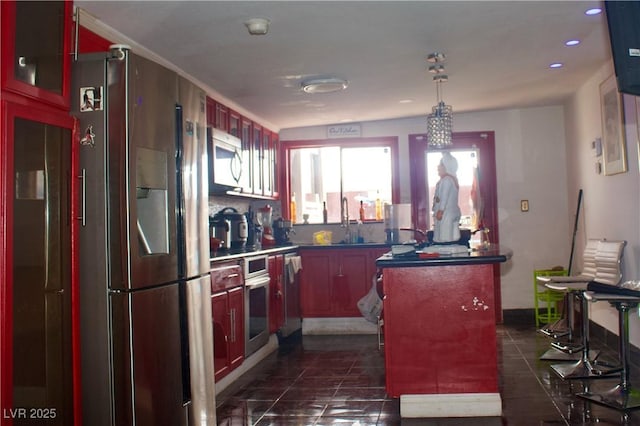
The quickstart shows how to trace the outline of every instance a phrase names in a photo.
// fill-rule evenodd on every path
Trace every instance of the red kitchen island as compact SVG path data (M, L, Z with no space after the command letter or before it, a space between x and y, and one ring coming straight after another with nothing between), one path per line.
M376 260L376 265L382 269L384 297L383 307L386 388L388 396L400 398L400 413L402 418L501 416L501 399L498 388L495 308L494 303L494 266L509 259L512 254L510 250L493 246L488 249L450 255L418 255L406 257L396 257L386 254Z

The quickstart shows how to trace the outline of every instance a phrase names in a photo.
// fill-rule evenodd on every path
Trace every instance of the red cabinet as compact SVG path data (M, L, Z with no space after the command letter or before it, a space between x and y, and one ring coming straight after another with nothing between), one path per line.
M61 1L42 2L2 1L0 5L1 30L0 63L0 130L0 244L3 248L0 262L0 404L6 412L2 423L11 424L9 408L42 407L42 416L50 415L50 425L72 425L81 424L77 264L78 191L77 146L75 142L75 120L69 116L70 97L71 2Z
M212 296L211 295L214 341L214 360L215 380L218 381L242 363L244 359L244 281L240 265L229 263L217 266L211 270Z
M357 303L369 290L376 272L375 259L389 250L385 247L379 247L371 248L354 246L354 248L301 248L300 253L302 258L301 283L301 301L303 317L360 317L361 315L357 307Z
M269 130L254 122L212 98L207 97L207 125L227 132L240 138L242 142L242 173L239 184L242 190L242 194L248 197L277 199L279 195L279 186L278 163L279 149L278 134Z
M78 187L75 159L77 154L76 145L72 144L74 121L67 113L35 105L20 105L6 100L2 101L2 126L4 133L0 145L0 224L2 244L6 249L0 262L0 343L2 364L1 368L0 401L3 407L45 407L55 413L56 424L79 424L79 389L77 385L79 377L79 354L76 350L79 336L77 301L78 292L77 273L77 252L73 243L77 238L77 205L73 196Z
M2 24L1 68L2 90L20 94L41 103L45 103L68 110L70 105L70 77L72 34L72 1L27 2L2 1L0 5Z
M271 334L275 333L283 326L285 321L284 292L284 255L282 254L269 256L268 261L268 265L270 278L269 301L269 333Z
M401 395L478 393L483 394L498 394L496 338L492 264L416 267L391 267L383 269L386 385L388 395L395 398Z

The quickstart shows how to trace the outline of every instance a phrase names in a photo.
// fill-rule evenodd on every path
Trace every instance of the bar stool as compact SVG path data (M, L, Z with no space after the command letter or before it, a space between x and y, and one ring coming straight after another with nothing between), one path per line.
M622 278L621 261L626 241L613 241L589 239L583 253L583 269L581 275L565 277L538 277L539 281L543 282L546 287L552 290L564 292L567 302L568 332L568 339L566 343L556 341L551 344L552 348L539 359L546 360L569 361L577 361L574 365L561 367L557 365L551 367L563 378L583 378L600 377L609 374L593 367L597 364L606 365L595 361L599 353L589 349L588 304L584 299L584 294L587 289L588 282L594 280L607 285L614 286L618 284ZM581 302L582 320L582 338L580 343L574 342L572 331L574 327L573 317L574 313L573 305L575 298L579 298Z
M612 368L607 364L599 363L596 359L600 351L590 351L589 344L589 328L588 303L585 297L585 292L587 291L588 283L565 283L563 284L546 284L546 286L555 291L566 291L571 299L579 298L581 302L581 312L582 316L581 327L582 338L580 344L573 343L564 344L560 342L554 342L550 345L559 351L570 354L580 353L580 359L573 363L551 364L551 369L563 379L575 379L598 378L607 377L621 370ZM596 367L598 365L609 367L607 370L602 370Z
M619 340L620 376L621 380L619 384L609 389L602 392L593 392L589 390L583 393L578 393L577 396L604 405L621 410L625 410L640 407L640 389L634 388L631 384L629 378L629 359L630 355L629 336L629 311L640 304L640 296L632 296L620 294L612 294L586 291L583 297L590 302L607 301L618 310L619 336Z
M563 318L538 330L543 334L554 339L551 348L540 357L541 360L558 361L576 361L581 359L581 352L584 342L578 344L574 339L574 301L576 294L572 291L568 291L567 285L580 284L582 289L586 289L586 284L591 280L595 279L597 271L596 266L596 257L601 240L596 239L588 239L583 252L583 268L579 274L568 276L540 276L536 277L538 283L543 285L551 291L555 290L564 293L564 313ZM561 345L557 342L560 338L565 338L565 343ZM551 284L560 286L558 290L548 286ZM597 353L590 354L595 357ZM558 348L562 346L563 350Z

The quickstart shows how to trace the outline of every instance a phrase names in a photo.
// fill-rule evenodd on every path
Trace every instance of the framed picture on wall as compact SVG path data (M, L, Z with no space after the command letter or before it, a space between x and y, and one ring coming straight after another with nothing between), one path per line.
M626 149L624 123L624 113L622 105L622 96L618 91L615 76L612 75L600 84L600 95L602 126L602 133L603 170L605 175L612 175L627 172Z
M636 102L635 106L636 112L636 126L638 141L639 164L639 168L640 166L640 96L636 96L635 100Z

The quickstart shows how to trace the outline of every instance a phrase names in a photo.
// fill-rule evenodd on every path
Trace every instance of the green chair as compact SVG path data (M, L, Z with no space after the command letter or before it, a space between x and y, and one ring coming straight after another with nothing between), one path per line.
M564 294L549 289L539 283L537 279L540 276L567 276L568 271L564 269L548 269L544 270L534 270L534 275L533 279L534 287L534 294L535 318L536 328L539 329L542 325L552 323L559 320L562 316L562 312L558 309L558 305L561 305L564 298Z

